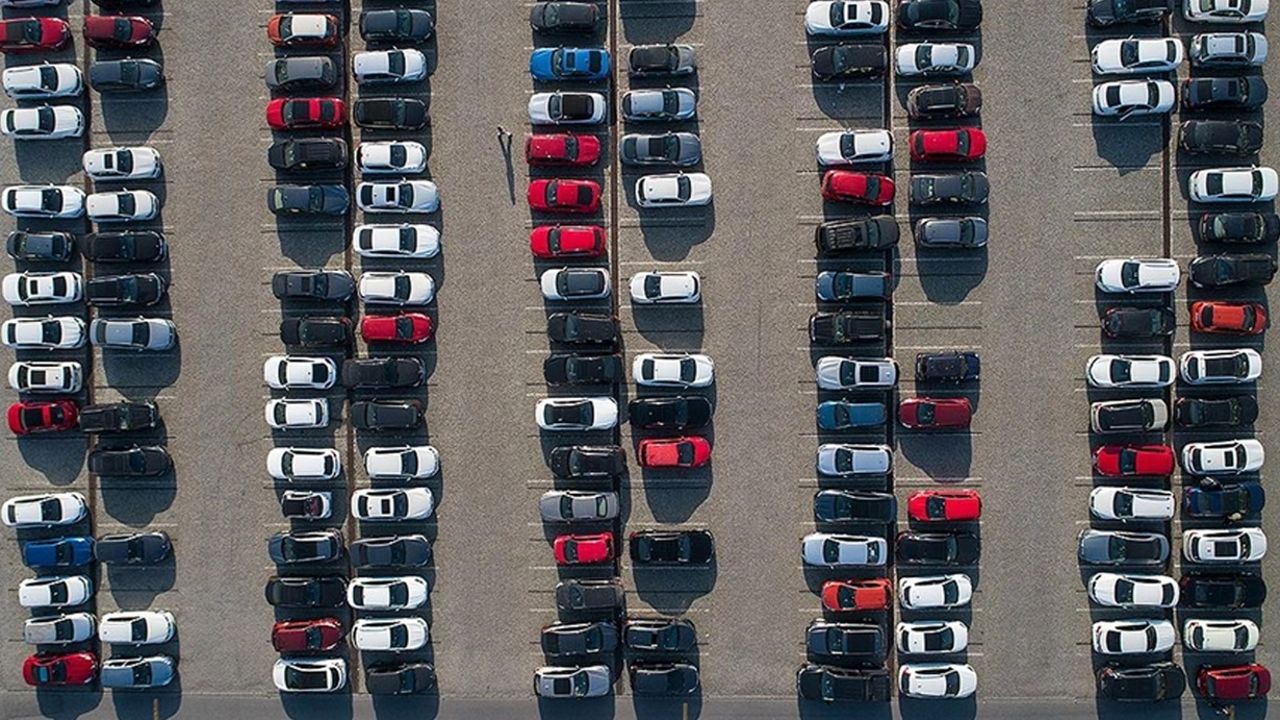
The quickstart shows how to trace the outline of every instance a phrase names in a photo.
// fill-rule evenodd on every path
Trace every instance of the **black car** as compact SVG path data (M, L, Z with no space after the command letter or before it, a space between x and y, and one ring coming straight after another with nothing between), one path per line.
M155 304L163 298L166 292L167 284L163 278L154 273L93 277L85 280L84 295L87 304L95 306L146 306Z
M530 25L536 31L552 33L557 32L594 32L601 18L596 3L545 1L535 3L530 13Z
M816 620L810 624L806 630L806 650L810 655L837 659L841 662L852 662L876 665L884 662L887 651L887 644L884 630L880 625L871 623L835 623Z
M372 43L382 42L393 43L420 43L431 36L433 29L433 18L427 10L398 8L392 9L365 11L360 15L359 30L364 41Z
M432 555L432 546L425 536L419 534L398 536L370 537L352 541L349 546L350 559L353 566L360 568L383 567L417 567L424 566L430 562Z
M345 360L342 367L342 382L347 389L382 389L418 387L424 382L426 374L424 364L417 357L375 357Z
M886 249L897 244L899 236L898 226L892 217L871 217L859 219L829 221L816 226L814 234L815 245L819 255L839 254L857 251Z
M986 247L989 236L989 228L986 219L979 217L930 217L917 220L914 226L914 238L921 248L959 249Z
M629 666L630 687L635 695L683 695L695 692L699 686L699 673L697 667L688 663L640 664L632 662Z
M897 10L897 22L901 28L909 30L967 30L979 28L983 15L981 0L901 0Z
M159 86L164 80L162 66L153 60L145 59L128 58L119 60L99 60L91 63L89 69L89 85L101 93L134 92L150 90Z
M916 380L920 382L961 382L979 379L981 370L980 358L976 353L951 351L940 353L918 353L915 360Z
M813 76L820 80L848 80L879 76L885 73L888 61L885 46L878 43L850 43L823 46L813 52L810 63Z
M656 565L677 565L708 564L714 559L714 542L712 534L705 530L686 530L682 531L640 531L631 533L629 537L629 550L631 559L635 564Z
M968 83L924 85L913 89L907 95L907 110L910 119L921 120L970 117L979 114L982 106L983 98L981 91L976 85Z
M811 343L826 345L846 344L862 341L874 341L884 339L889 323L885 319L881 311L858 310L858 311L816 312L809 318L809 336Z
M1176 328L1176 316L1170 309L1153 307L1113 307L1106 310L1101 320L1101 327L1106 336L1113 339L1128 338L1142 338L1165 337L1173 334Z
M352 340L351 320L345 317L323 316L304 316L296 318L287 318L281 321L279 328L279 337L284 344L305 347L318 347L347 346Z
M1273 213L1244 212L1222 212L1206 213L1201 216L1198 223L1199 236L1202 241L1213 242L1251 244L1259 244L1275 242L1280 238L1280 217Z
M1173 662L1160 662L1149 665L1135 666L1106 665L1097 674L1097 687L1099 696L1110 700L1122 702L1154 702L1180 698L1185 691L1186 677L1182 669Z
M1193 428L1216 427L1233 427L1252 424L1258 418L1258 406L1255 398L1248 395L1207 398L1196 398L1182 397L1176 401L1174 411L1175 422L1182 427Z
M624 627L624 645L629 651L645 653L683 653L692 650L697 640L696 629L689 620L675 618L629 618Z
M102 8L119 10L134 7L147 7L155 4L158 0L91 0L94 4Z
M352 404L350 412L350 421L355 428L363 430L404 430L413 429L421 425L423 408L418 400L398 400L394 401L378 400L376 401L360 401Z
M369 129L387 129L408 130L421 129L427 122L428 115L426 104L417 99L400 97L386 97L382 98L365 98L357 100L354 104L352 115L353 120L359 127Z
M577 657L613 653L618 646L618 633L616 624L606 621L575 623L555 623L542 629L540 641L542 651L549 657Z
M160 417L157 405L151 401L123 401L113 403L88 405L80 409L79 426L80 430L86 433L125 432L155 428L159 423Z
M135 230L131 231L92 233L86 236L82 244L81 253L86 260L105 263L118 262L155 262L164 259L167 254L167 242L161 233L151 230Z
M1262 577L1248 573L1234 574L1195 574L1183 576L1180 583L1181 587L1180 601L1183 606L1197 608L1231 609L1254 608L1261 607L1267 596L1266 584Z
M1243 519L1251 515L1256 515L1266 504L1265 492L1260 483L1253 482L1231 483L1224 484L1216 479L1202 478L1198 485L1185 488L1183 498L1183 512L1187 517L1212 518L1230 522Z
M1111 401L1104 403L1095 403L1091 409L1092 416L1091 423L1095 432L1143 432L1163 428L1167 419L1167 409L1162 400L1137 399L1129 401Z
M710 402L701 397L670 396L672 397L649 397L632 400L629 404L629 416L633 427L644 429L673 430L701 427L709 423L713 412Z
M1220 120L1191 120L1181 123L1179 134L1179 143L1181 148L1188 153L1219 153L1239 155L1249 155L1259 151L1263 143L1263 129L1261 124L1255 122Z
M172 467L172 461L166 450L160 446L135 446L111 448L96 448L88 454L87 465L90 472L102 476L127 477L142 477L162 475Z
M614 613L623 606L625 595L622 585L617 579L611 580L568 580L558 583L555 590L556 604L559 611L567 613L580 613L593 612Z
M989 191L989 183L986 173L971 171L969 172L920 175L915 175L910 178L910 203L920 205L932 205L946 203L969 204L983 204L987 202Z
M265 82L269 89L281 92L294 92L300 90L313 90L326 89L333 86L337 79L337 71L333 61L326 57L291 57L279 58L268 62L265 71Z
M887 702L890 697L890 680L887 669L851 670L814 665L805 665L797 672L796 683L798 696L806 700L830 702L839 701L870 702Z
M344 140L337 138L305 138L292 139L272 144L267 151L268 162L273 168L283 171L301 171L321 169L343 169L347 163L347 147Z
M1234 285L1267 285L1272 279L1277 269L1276 260L1270 255L1258 253L1247 254L1222 254L1198 257L1189 264L1190 282L1197 287L1206 288L1215 288Z
M978 561L980 550L980 540L972 533L932 533L905 531L898 534L896 545L897 558L900 563L918 565L973 565Z
M70 259L74 248L74 235L68 232L56 231L11 231L7 237L6 250L10 257L18 260L63 262Z
M1244 76L1219 78L1195 77L1182 81L1182 103L1187 110L1229 110L1246 109L1250 110L1259 108L1267 101L1268 89L1265 80L1259 76Z
M268 541L268 554L274 564L318 563L335 561L342 557L344 544L341 532L333 529L295 531L283 531L275 533Z
M643 77L665 75L681 75L693 73L697 67L693 47L686 45L665 44L636 46L631 49L628 56L628 66L629 74L635 77Z
M271 577L263 590L267 602L274 607L309 608L343 606L346 601L346 582L342 577L332 576L310 577Z
M552 449L548 459L549 467L557 477L567 478L607 477L625 472L626 468L625 452L622 448L615 446L598 446L577 445L573 446L562 446Z
M163 530L150 532L110 534L97 539L94 546L94 553L97 560L106 564L129 565L141 565L158 563L168 557L172 548L169 536Z
M267 206L272 213L278 215L318 214L323 215L343 215L349 207L350 199L344 186L333 184L321 185L274 185L267 191Z
M1091 24L1102 27L1120 23L1154 23L1159 22L1173 11L1174 0L1089 0L1087 12L1088 20Z
M277 299L299 299L344 301L350 298L356 285L350 274L345 271L315 270L278 271L272 278L272 292Z
M372 695L404 695L429 691L437 685L433 665L421 662L411 662L400 664L367 666L365 672L365 689Z
M813 507L815 521L832 523L841 522L862 522L893 523L897 517L897 505L895 496L891 493L872 491L860 491L836 489L819 490L814 496Z
M616 341L618 334L618 325L617 320L607 315L573 312L559 312L549 316L547 322L547 334L552 341L570 344L599 345L611 345Z
M604 383L613 383L623 377L622 356L609 355L553 354L544 361L544 379L550 385Z
M327 492L298 490L291 490L285 492L280 499L280 506L282 514L286 519L294 519L313 520L328 517L331 512L331 493Z
M663 164L681 166L694 165L701 161L701 143L697 134L686 132L668 132L663 134L628 134L623 136L619 145L620 160L626 165L654 165Z

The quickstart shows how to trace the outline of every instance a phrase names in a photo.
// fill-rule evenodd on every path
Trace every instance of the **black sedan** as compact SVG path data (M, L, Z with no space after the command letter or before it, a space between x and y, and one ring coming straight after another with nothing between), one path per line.
M894 494L885 492L835 489L820 490L814 495L813 506L815 520L819 522L860 522L893 523L897 517L897 504Z
M1260 123L1235 120L1190 120L1182 123L1179 133L1179 145L1184 151L1197 154L1216 153L1239 155L1249 155L1259 151L1263 143L1263 129Z
M352 296L355 286L352 276L347 271L317 270L278 271L272 278L272 293L278 299L297 299L345 301Z
M267 87L272 90L285 93L289 93L301 90L317 90L331 88L337 80L337 72L335 64L330 58L319 56L313 57L291 57L279 58L268 62L264 76Z
M624 643L627 649L634 652L651 653L682 653L690 651L696 643L697 638L695 626L688 620L673 618L634 618L627 621L624 627Z
M978 28L981 23L983 15L981 0L901 0L897 10L897 22L901 28L911 30L969 30Z
M80 251L86 260L105 263L120 262L156 262L165 258L167 254L167 242L161 233L151 230L135 230L131 231L90 233L84 240Z
M1176 315L1170 310L1165 308L1147 307L1113 307L1106 310L1101 320L1101 327L1106 336L1113 339L1128 338L1141 338L1164 337L1172 335L1176 327Z
M574 312L558 312L548 317L547 326L547 334L552 341L570 344L595 345L613 345L618 335L618 324L615 319L606 315Z
M342 365L342 382L347 389L384 389L417 387L423 383L426 376L425 367L421 361L414 357L376 357L372 358L348 359Z
M1099 696L1110 700L1122 702L1142 702L1147 703L1180 698L1186 689L1186 677L1182 669L1173 662L1160 662L1149 665L1135 666L1106 665L1097 674L1097 685Z
M913 175L910 180L910 203L920 205L931 205L947 203L964 204L983 204L987 202L989 191L989 183L986 173L972 171L970 172L921 175Z
M328 607L338 607L346 603L346 582L341 576L311 576L307 577L271 577L263 590L267 602L274 607L307 608Z
M683 75L693 73L696 69L695 50L690 45L661 44L633 46L628 55L628 66L629 74L635 77L644 77L666 75Z
M615 623L603 621L575 623L555 623L542 629L540 642L542 650L548 657L578 657L614 653L618 644L618 631Z
M19 260L49 262L62 262L70 259L74 248L74 235L68 232L58 231L11 231L6 240L6 251L10 257Z
M376 43L380 42L391 43L421 43L431 36L433 29L433 18L427 10L398 8L367 11L362 12L359 23L359 30L362 37L366 42Z
M599 446L575 445L555 447L550 453L548 463L553 473L558 477L569 479L597 477L607 477L623 473L626 469L625 451L619 446Z
M100 93L135 92L150 90L159 86L164 80L162 66L153 60L128 58L119 60L104 60L94 61L89 68L89 84Z
M1184 107L1189 110L1216 110L1257 109L1267 101L1268 89L1266 82L1259 76L1214 78L1206 77L1189 78L1183 82L1181 95Z
M393 567L420 567L430 562L432 555L432 547L426 537L420 534L364 538L350 542L349 550L350 559L353 566L360 568Z
M267 193L267 206L272 213L278 215L299 215L304 214L335 215L344 215L350 205L350 199L346 189L340 185L277 185L270 188Z
M550 385L605 383L612 383L622 378L623 370L621 356L615 355L553 354L544 361L544 379Z
M304 347L345 347L351 342L351 320L344 317L322 316L304 316L295 318L287 318L281 321L279 328L279 335L283 344Z
M1189 264L1190 283L1202 288L1215 288L1236 285L1266 285L1272 280L1277 269L1276 260L1270 255L1258 253L1246 254L1222 254L1198 257Z
M632 400L629 404L629 413L631 424L636 428L659 430L680 430L705 426L710 422L713 412L710 402L701 397L670 396L672 397L649 397Z
M980 550L980 540L972 533L929 533L905 531L897 535L896 548L898 562L906 564L919 565L973 565L978 561Z
M631 533L629 537L629 550L631 559L635 564L654 565L680 565L709 564L714 557L714 542L712 534L705 530L686 530L682 531L640 531Z
M1193 428L1218 427L1233 427L1252 424L1258 418L1258 406L1255 398L1247 395L1207 398L1179 398L1175 404L1174 414L1175 422L1182 427Z
M273 143L268 149L267 154L268 163L275 169L283 171L301 171L325 169L343 169L347 163L347 146L344 140L337 138L302 138Z
M284 531L275 534L268 540L268 553L273 563L280 564L293 564L337 561L343 555L343 537L340 531L331 529L321 530L296 532Z
M842 701L867 702L888 702L890 695L890 679L886 669L848 670L818 665L806 665L797 672L796 685L798 694L802 699L827 702Z
M79 430L88 433L125 432L149 429L156 427L160 421L158 406L152 401L121 401L113 403L88 405L80 409Z
M1181 580L1181 602L1184 606L1196 608L1235 609L1261 607L1267 596L1266 584L1260 576L1254 574L1240 573L1238 574L1196 574L1184 576Z
M579 32L588 33L593 32L600 21L600 15L596 3L547 1L534 3L530 13L530 26L536 31L549 33L568 32Z
M157 304L164 296L167 289L166 280L154 273L135 274L93 277L85 281L84 294L87 303L94 306L105 307L134 306L147 306Z
M811 623L806 630L806 650L810 655L837 659L842 662L864 663L875 665L883 662L887 652L887 644L884 630L880 625L871 623L835 623L818 620Z
M87 464L90 472L102 476L125 477L146 477L162 475L172 467L172 459L162 446L136 446L113 448L96 448L88 454Z
M416 428L421 424L423 407L418 400L399 400L393 401L379 400L377 401L361 401L351 404L350 421L355 428L362 430L407 430Z
M1157 23L1173 12L1174 0L1089 0L1087 11L1088 21L1094 25L1103 27L1121 23Z
M1206 213L1201 216L1198 224L1199 236L1202 241L1213 242L1251 244L1262 244L1276 242L1280 237L1280 217L1273 213L1245 212L1224 212Z
M425 692L434 688L436 684L434 669L430 664L422 662L412 662L408 663L388 665L384 664L367 666L365 672L365 689L372 695L405 695Z
M360 127L368 129L387 129L408 130L421 129L427 122L427 106L421 101L413 98L391 97L363 98L355 101L352 113L353 121Z
M823 46L815 50L811 57L811 72L816 79L829 81L834 80L848 80L878 76L885 73L887 66L887 52L883 44L876 43L852 43Z
M888 324L880 310L859 310L858 311L820 312L814 313L809 320L809 336L811 343L825 345L848 344L861 341L876 341L884 339Z
M829 221L816 226L814 238L818 255L844 254L849 252L887 249L897 244L899 237L898 227L892 217L874 217L860 219Z
M96 540L93 553L98 561L107 564L130 565L141 565L158 563L166 558L171 550L171 542L169 537L164 531L151 531L153 532L109 534Z
M629 668L630 687L636 695L683 695L695 692L699 686L699 673L696 667L687 663L642 664L630 663Z

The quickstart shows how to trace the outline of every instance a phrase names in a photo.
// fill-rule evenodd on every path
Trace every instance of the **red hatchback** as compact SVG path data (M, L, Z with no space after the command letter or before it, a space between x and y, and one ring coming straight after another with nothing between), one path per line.
M895 186L891 178L883 175L863 173L844 170L832 170L825 173L822 180L821 191L824 198L830 201L840 201L880 206L892 204L895 193Z
M824 608L832 612L867 611L886 610L892 605L892 580L885 578L865 580L834 580L824 582L821 589L821 601Z
M78 422L78 405L72 400L54 400L52 401L20 401L9 405L7 416L10 430L19 436L37 432L70 430L76 427Z
M686 437L645 439L639 443L637 453L639 465L648 468L691 468L703 466L711 459L711 444L704 437L690 436Z
M0 21L0 52L13 53L56 50L65 46L70 39L71 31L68 23L59 18L43 17L37 18L16 18Z
M1097 448L1094 458L1094 465L1099 474L1112 477L1157 475L1166 476L1172 474L1175 464L1175 456L1172 448L1164 445L1153 444L1149 445L1108 445Z
M279 621L272 626L271 641L276 652L328 651L332 649L342 640L343 632L340 620L332 617L303 620Z
M1199 332L1212 333L1254 335L1263 333L1267 329L1269 321L1265 308L1260 303L1241 303L1210 301L1199 301L1192 304L1190 311L1192 329Z
M911 494L908 498L907 508L910 519L919 522L936 522L949 521L956 522L977 520L981 513L981 498L976 490L948 489L919 491Z
M529 204L533 209L550 212L589 213L599 210L601 190L597 182L589 180L567 179L538 179L530 182L527 195Z
M376 315L363 317L360 324L360 333L365 342L419 343L431 339L433 332L433 324L430 317L421 313L403 313L396 315Z
M154 25L145 18L134 16L88 16L84 18L83 35L88 44L95 47L123 49L150 46L155 40Z
M1197 688L1204 698L1212 700L1246 700L1265 696L1270 689L1271 677L1268 668L1255 663L1246 665L1224 666L1200 666L1197 675Z
M346 121L345 103L341 99L330 97L320 98L277 98L270 101L267 106L266 113L267 121L271 128L278 130L303 129L330 129L343 127Z
M918 130L912 133L909 138L910 152L912 159L919 161L970 161L979 159L984 156L987 146L985 132L976 128L957 128L937 130Z
M966 428L970 425L972 413L970 401L966 398L933 398L921 397L904 400L900 403L898 413L899 421L904 427L918 429Z
M530 165L573 166L587 166L594 165L600 157L600 140L594 136L580 134L557 133L531 135L526 142L526 160Z
M604 228L599 226L580 226L545 225L535 227L530 234L530 250L535 257L546 259L582 258L587 259L600 257L605 253L606 243L606 233Z
M75 653L43 653L30 656L25 659L22 669L24 681L29 685L38 687L45 686L81 685L93 682L98 665L96 656L88 652Z
M334 47L339 41L339 21L336 16L327 14L299 14L287 13L274 15L268 21L267 34L271 43L280 47Z
M609 533L582 535L569 534L557 536L554 541L554 552L557 563L561 565L572 565L601 563L611 561L614 556L613 536Z

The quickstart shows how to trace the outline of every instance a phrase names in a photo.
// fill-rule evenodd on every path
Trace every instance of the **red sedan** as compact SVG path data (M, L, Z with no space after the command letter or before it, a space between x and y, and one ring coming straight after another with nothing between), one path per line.
M344 102L340 99L331 97L319 98L277 98L270 101L267 106L266 113L267 121L271 128L278 130L303 129L330 129L343 127L346 122L346 111Z
M1174 450L1166 445L1152 444L1150 445L1108 445L1097 448L1094 458L1094 466L1100 474L1113 477L1158 475L1165 476L1172 474L1175 464Z
M541 259L596 258L604 255L606 246L606 233L604 228L599 226L564 226L560 225L548 226L537 226L530 232L530 249L534 256Z
M88 652L75 653L43 653L29 656L25 660L22 668L23 678L28 685L39 687L44 686L83 685L93 681L98 665L96 656Z
M557 563L563 565L594 564L612 561L614 554L613 536L608 532L598 534L580 535L570 534L557 536L554 541L554 552Z
M1194 331L1211 333L1256 335L1264 332L1270 323L1265 309L1260 303L1241 303L1210 301L1199 301L1192 304L1190 312L1192 327Z
M934 522L951 521L956 522L977 520L981 513L981 498L976 490L949 489L917 491L908 497L907 509L910 518L918 522Z
M529 137L526 144L526 160L530 165L557 166L587 166L594 165L600 157L600 142L597 137L590 135L563 133L537 134Z
M1268 668L1255 663L1246 665L1224 666L1201 666L1197 674L1197 688L1203 697L1210 700L1246 700L1265 696L1270 689L1271 677Z
M821 191L824 198L830 201L840 201L880 206L891 205L895 194L895 186L891 178L883 175L864 173L842 170L832 170L825 173L822 180Z
M288 13L273 15L269 20L267 26L267 35L272 44L281 47L334 47L339 41L339 22L336 16L325 14L299 14Z
M37 18L16 18L0 21L0 52L11 53L58 50L67 44L71 36L71 30L66 21L58 18L45 17Z
M978 160L984 156L987 146L985 132L976 128L958 128L937 130L917 130L909 136L909 146L912 159L919 161L967 161Z
M365 342L419 343L430 339L433 333L433 325L430 317L421 313L403 313L396 315L380 315L363 317L360 324L360 333Z
M154 26L146 18L134 16L88 16L84 18L83 35L89 45L100 48L124 49L150 46L155 40Z
M279 652L327 651L333 649L343 637L343 629L339 619L332 617L286 621L278 621L272 626L271 641L274 649Z
M706 464L711 459L711 445L706 438L695 436L686 437L645 439L640 442L638 448L638 462L643 468L695 468Z
M904 427L918 429L966 428L970 426L972 411L970 401L966 398L933 398L921 397L904 400L900 403L898 413L899 421Z
M22 401L11 404L8 409L8 423L11 431L18 435L23 435L37 432L70 430L76 427L78 422L78 405L72 400L54 400L52 401Z
M597 182L589 180L567 179L538 179L530 182L527 195L529 204L533 209L550 212L589 213L599 210L601 190Z
M885 578L865 580L834 580L824 582L821 589L821 601L824 608L832 612L865 611L886 610L892 605L892 580Z

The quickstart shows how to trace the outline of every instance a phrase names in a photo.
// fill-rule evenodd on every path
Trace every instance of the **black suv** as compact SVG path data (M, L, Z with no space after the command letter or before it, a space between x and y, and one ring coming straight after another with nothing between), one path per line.
M284 344L305 347L347 346L352 338L350 319L344 317L322 316L304 316L296 318L287 318L281 321L279 328L279 337Z
M1264 79L1258 76L1216 78L1206 77L1188 78L1182 82L1182 103L1187 110L1207 110L1258 109L1266 102L1268 95L1268 88Z
M90 233L84 240L80 251L86 260L105 263L118 262L158 262L167 256L167 242L161 233L151 230L135 230L131 231Z
M1200 239L1207 242L1215 242L1249 244L1262 244L1276 242L1280 237L1280 217L1273 213L1245 212L1227 212L1205 213L1199 219L1198 227Z
M418 534L399 536L364 538L350 542L349 552L352 565L359 568L380 567L414 567L427 565L432 556L432 547L425 536Z
M422 662L412 662L394 665L375 665L367 666L365 672L365 689L372 695L401 695L425 692L435 687L436 681L433 665Z
M549 467L557 477L568 479L594 477L607 477L625 472L626 468L625 451L619 446L597 446L575 445L557 447L552 450L548 459Z
M171 457L162 446L133 446L129 447L113 448L96 448L89 453L87 461L88 468L91 473L102 476L127 477L137 477L158 476L168 471L172 465Z
M169 536L164 531L150 531L152 532L111 534L98 538L94 545L94 557L100 562L108 564L131 565L153 564L161 561L167 557L171 550L171 542Z
M84 291L86 302L94 306L143 306L154 305L164 297L167 287L166 280L154 273L93 277L86 281Z
M633 427L644 429L679 430L704 426L710 422L713 410L709 401L701 397L670 396L672 397L649 397L632 400L629 404L629 416Z
M268 162L273 168L283 171L300 171L322 169L343 169L347 163L347 146L344 140L337 138L305 138L288 140L272 144L267 151Z
M986 173L971 171L959 173L929 174L913 175L910 180L910 203L918 205L932 205L945 203L968 204L986 204L989 193L989 183Z
M1195 428L1212 427L1233 427L1252 424L1258 418L1258 406L1255 398L1248 395L1210 398L1195 398L1183 397L1176 400L1174 414L1176 423L1183 427Z
M922 353L917 354L915 362L916 380L923 382L960 382L980 379L981 365L979 357L975 352Z
M283 531L275 533L268 541L268 555L274 564L288 564L330 562L340 559L343 555L344 541L340 531L334 529L306 530L297 532Z
M151 401L124 401L108 404L96 404L83 407L80 412L79 423L80 430L86 433L125 432L149 429L156 427L160 421L160 417L157 405Z
M1235 120L1190 120L1182 123L1179 132L1179 145L1186 152L1199 154L1218 153L1240 155L1249 155L1259 151L1263 143L1263 129L1260 123Z
M879 76L885 73L887 66L887 52L884 46L878 43L850 43L824 46L814 51L811 57L811 70L814 77L820 80L840 80Z
M1272 280L1277 269L1276 260L1270 255L1259 253L1248 254L1222 254L1198 257L1189 264L1190 281L1197 287L1206 288L1215 288L1233 285L1266 285Z
M1182 669L1172 662L1159 662L1150 665L1136 666L1107 665L1098 672L1097 685L1099 696L1110 700L1122 702L1142 702L1147 703L1180 698L1186 689L1186 677Z
M980 550L979 538L971 533L932 533L905 531L897 535L896 550L898 561L905 564L922 565L973 565L978 561Z
M267 206L272 213L278 215L318 214L323 215L343 215L349 207L350 198L344 186L333 184L320 185L275 185L267 191Z
M342 365L342 382L347 389L384 389L418 387L424 382L426 374L424 364L416 357L376 357L372 358L347 359Z
M901 0L897 8L897 22L902 29L913 30L932 31L939 30L969 30L978 28L983 18L983 9L980 0Z
M815 228L814 238L817 251L820 255L835 254L864 250L876 250L888 248L897 244L899 237L898 226L892 217L874 217L870 218L824 222Z
M897 504L895 496L891 493L872 491L833 489L828 489L817 492L812 502L815 521L828 523L855 522L893 523L897 517Z
M359 22L359 30L362 37L366 42L411 43L420 43L431 36L433 29L433 18L427 10L398 8L362 12Z
M881 311L857 310L859 311L819 312L812 314L809 321L809 336L812 343L825 345L848 344L860 341L876 341L884 338L889 324L884 318Z
M1089 0L1087 12L1088 20L1091 24L1102 27L1123 23L1157 23L1173 12L1174 0Z
M796 683L798 696L807 700L830 702L839 701L872 702L888 702L891 686L888 671L882 668L867 670L852 670L816 665L806 665L797 672Z
M1142 338L1163 337L1172 335L1176 328L1176 315L1168 308L1140 307L1113 307L1106 310L1101 320L1101 327L1106 336L1113 339L1126 338Z
M543 32L593 32L601 19L596 3L550 1L534 3L530 13L530 24L533 30Z
M629 536L629 551L631 559L635 564L654 565L680 565L709 564L715 556L713 535L706 530L662 531L649 530L634 532Z
M865 663L875 665L883 663L887 652L887 644L884 630L880 625L871 623L837 623L815 620L806 629L806 650L810 655L837 658L842 662Z
M620 379L623 373L621 357L616 355L553 354L544 361L544 379L550 385L604 383L612 383Z
M612 614L622 607L625 599L625 593L620 582L616 580L568 580L560 582L555 588L556 606L562 612L571 613L602 612Z
M357 126L368 129L389 129L408 130L421 129L427 122L427 108L423 102L412 98L394 97L396 98L366 98L357 100L354 105L352 117Z
M277 607L311 608L322 607L336 607L344 605L346 601L346 582L343 578L335 576L307 577L271 577L263 590L268 604Z
M354 291L355 284L350 274L345 271L317 270L278 271L272 278L272 292L277 299L299 299L344 301L350 298Z
M58 231L11 231L7 237L6 250L10 257L18 260L37 261L52 261L59 262L69 260L74 248L74 235L68 232Z
M1267 596L1267 589L1264 579L1257 575L1246 573L1234 574L1191 574L1181 578L1181 604L1187 607L1198 608L1235 609L1261 607Z
M162 66L154 60L128 58L119 60L104 60L94 61L89 68L89 85L100 93L129 92L136 92L154 89L164 81Z
M377 400L373 401L360 401L352 404L350 412L350 421L355 428L362 430L405 430L417 428L422 422L422 404L416 400L398 400L394 401Z
M617 340L618 326L616 319L606 315L572 312L558 312L548 317L547 332L552 341L570 344L599 345L611 345Z

